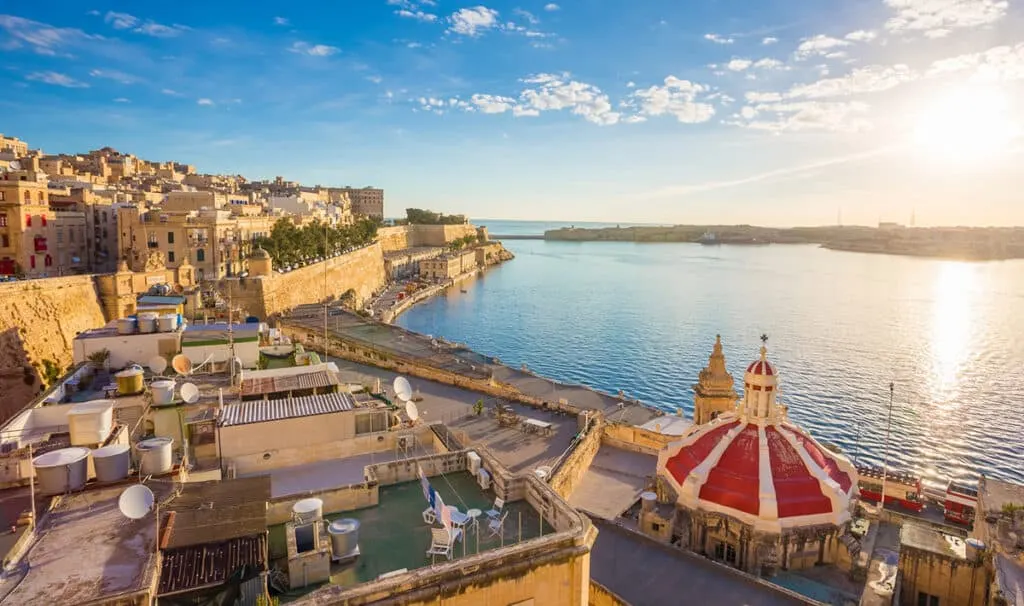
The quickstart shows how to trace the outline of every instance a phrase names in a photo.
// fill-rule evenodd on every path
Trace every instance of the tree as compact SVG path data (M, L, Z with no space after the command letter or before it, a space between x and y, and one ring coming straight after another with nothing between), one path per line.
M447 225L452 224L463 224L468 222L467 218L463 215L446 215L428 210L412 208L407 208L406 211L407 220L409 224L443 224Z
M255 243L267 251L278 266L286 266L319 257L326 257L349 248L361 246L371 243L376 237L379 222L369 218L360 219L354 225L335 227L318 220L313 221L301 227L296 226L290 217L283 217L276 222L268 237L258 239Z

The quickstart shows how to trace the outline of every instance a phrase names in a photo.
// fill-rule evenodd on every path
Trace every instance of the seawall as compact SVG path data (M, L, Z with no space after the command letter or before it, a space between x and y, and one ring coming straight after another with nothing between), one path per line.
M32 400L43 388L44 359L58 366L61 375L72 364L72 341L79 332L103 325L105 321L92 276L72 276L18 282L0 283L0 394L0 416L5 421Z
M389 252L414 247L433 246L442 247L456 239L477 234L477 227L471 224L441 225L421 225L417 224L380 228L377 233L383 252Z

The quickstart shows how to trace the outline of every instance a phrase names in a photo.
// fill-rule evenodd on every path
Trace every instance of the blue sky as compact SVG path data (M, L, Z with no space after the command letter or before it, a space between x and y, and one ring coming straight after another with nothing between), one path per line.
M89 5L61 1L7 4L0 16L1 129L51 153L83 151L107 145L150 159L187 161L205 172L239 173L254 179L279 175L309 183L384 186L389 215L411 205L492 218L800 225L834 223L840 210L845 224L908 219L914 210L919 224L1024 225L1021 131L1024 74L1024 11L1016 0L951 0L623 1L601 0L456 2L449 0L350 0L325 3L160 3Z

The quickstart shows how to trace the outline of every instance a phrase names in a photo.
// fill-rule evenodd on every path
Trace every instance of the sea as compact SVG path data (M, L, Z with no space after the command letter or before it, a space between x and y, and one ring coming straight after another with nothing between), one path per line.
M789 416L820 440L836 445L859 463L881 465L888 454L889 465L940 483L950 479L975 482L979 474L1024 483L1024 261L969 262L832 251L812 245L712 246L684 243L505 241L516 258L407 311L395 321L403 327L468 345L474 350L555 379L626 395L663 410L693 415L693 387L720 333L728 367L741 393L744 369L758 358L762 335L767 335L768 356L780 374L780 401L787 405ZM507 221L478 221L496 235L529 235L564 226L598 227L616 224Z

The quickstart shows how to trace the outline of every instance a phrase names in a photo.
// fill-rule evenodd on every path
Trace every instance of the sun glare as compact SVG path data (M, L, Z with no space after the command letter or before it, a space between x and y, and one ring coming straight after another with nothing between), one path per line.
M1019 133L1019 127L1012 118L1006 96L996 88L974 87L953 91L937 99L918 116L914 134L916 144L925 156L948 163L959 165L975 164L997 156L1004 152Z

